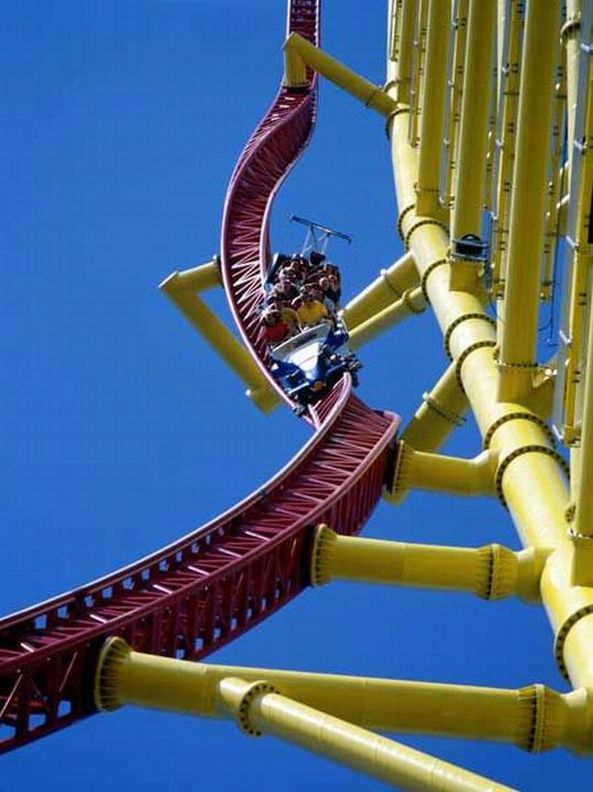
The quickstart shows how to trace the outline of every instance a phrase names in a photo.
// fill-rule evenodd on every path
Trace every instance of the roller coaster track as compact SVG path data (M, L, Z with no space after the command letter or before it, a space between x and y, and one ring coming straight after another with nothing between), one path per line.
M317 430L308 443L274 478L226 513L174 543L137 562L85 586L0 620L0 753L25 744L94 714L93 679L98 652L106 636L121 635L137 650L189 659L199 659L251 628L292 599L308 584L312 527L323 520L344 534L355 534L362 528L380 497L398 419L394 415L371 410L352 394L350 376L346 375L306 418ZM307 89L282 88L242 153L231 180L224 209L221 258L224 284L235 319L245 342L274 388L274 381L265 368L266 354L256 309L262 297L264 266L269 257L268 229L270 208L276 190L306 145L314 124L316 101L315 77L309 72ZM318 0L291 0L288 29L318 43Z

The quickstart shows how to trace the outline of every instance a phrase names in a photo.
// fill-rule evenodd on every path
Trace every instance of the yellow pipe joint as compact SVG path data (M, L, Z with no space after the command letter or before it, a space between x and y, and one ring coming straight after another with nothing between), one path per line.
M494 484L497 465L497 453L487 449L472 459L459 458L416 450L404 441L400 441L397 450L393 479L387 486L388 499L400 503L411 488L415 488L468 496L482 495L494 493Z
M454 428L461 426L465 423L464 413L467 409L467 398L460 384L456 374L456 365L451 363L430 392L424 392L422 397L423 401L401 435L403 441L418 450L430 452L436 451Z
M379 311L364 322L356 326L350 333L349 344L354 349L358 349L379 335L411 315L417 315L423 313L427 305L422 289L418 288L405 290L400 298L387 307Z
M436 451L449 435L453 429L465 423L464 413L467 409L467 398L459 383L456 373L456 367L453 362L447 369L430 392L425 391L422 395L422 403L402 433L401 438L405 443L420 451Z
M401 298L404 292L418 286L418 277L412 253L406 253L392 265L388 268L381 270L379 276L346 305L342 313L342 317L350 331L375 316L378 312L391 305L397 300Z
M421 792L429 787L436 792L499 792L510 789L463 769L371 732L282 695L264 681L250 683L238 678L225 678L219 684L219 697L235 716L241 730L252 736L269 734L362 772L405 792Z
M296 33L291 33L283 45L285 54L288 59L292 59L285 69L287 78L299 73L293 62L295 58L300 58L303 63L311 67L317 72L356 97L368 107L377 111L386 117L396 110L396 102L386 94L380 86L375 85L324 52Z

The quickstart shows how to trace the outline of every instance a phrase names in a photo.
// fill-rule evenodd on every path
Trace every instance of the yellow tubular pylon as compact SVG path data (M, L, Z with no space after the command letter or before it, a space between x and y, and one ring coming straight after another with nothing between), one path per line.
M426 64L420 131L418 180L417 189L417 211L419 215L436 216L441 212L438 200L439 194L440 167L442 147L442 136L447 78L446 70L447 66L448 42L446 34L450 25L452 4L438 0L430 0L428 12Z
M496 0L470 0L461 114L453 210L452 215L451 234L454 239L467 234L475 234L481 237L482 212L487 144L487 126L492 79Z
M508 234L509 208L509 198L512 175L512 168L515 152L516 128L521 50L521 42L523 30L523 9L517 2L510 5L510 16L506 14L507 9L503 3L499 3L499 112L501 116L501 137L499 154L495 203L495 212L496 216L492 231L491 251L492 294L495 299L503 295L505 275L504 269ZM505 54L503 44L504 36L508 41L507 51ZM506 63L501 62L506 53Z
M580 45L580 23L582 0L567 0L566 7L567 20L562 30L562 41L565 49L567 84L567 154L570 173L570 164L573 154L574 135L577 103L578 99L578 80Z
M402 103L408 104L410 100L411 76L413 53L413 43L414 27L416 23L418 0L402 0L399 46L396 72L394 76L394 84L396 88L396 96L398 104Z
M375 314L391 305L397 300L401 298L404 292L417 286L419 281L412 254L406 253L392 265L388 268L380 271L379 277L373 281L346 305L342 312L342 318L351 332L354 328L372 318Z
M589 693L582 689L563 695L540 684L518 689L505 689L382 679L197 663L135 652L119 637L106 642L100 657L95 680L95 703L99 710L111 710L129 704L195 715L223 717L227 714L218 694L221 681L233 677L252 683L262 681L303 704L366 729L390 732L426 734L513 743L527 751L543 751L562 746L579 753L590 753L593 749L592 726L592 704Z
M587 353L585 369L584 395L578 481L576 487L575 511L573 526L573 531L576 537L582 537L583 541L579 544L579 550L575 552L583 557L577 574L578 582L593 584L593 519L593 311L590 311L587 344Z
M416 449L429 452L436 451L446 439L454 428L461 426L465 423L464 413L467 409L467 398L456 375L456 364L451 364L440 378L431 391L423 393L423 401L401 435L401 439Z
M317 526L311 565L311 577L313 585L322 585L333 580L343 580L468 592L488 600L495 600L514 595L528 602L539 602L539 580L547 557L543 551L525 550L516 552L497 544L474 548L436 546L341 536L325 525Z
M465 56L468 4L468 0L457 0L455 7L453 49L452 66L450 78L450 88L448 114L444 139L447 151L447 165L443 199L444 205L450 208L453 195L453 187L457 165L458 134L461 98L463 90L463 78L465 67Z
M160 288L171 300L192 325L244 382L248 386L247 395L264 412L269 412L279 404L279 398L248 352L225 325L196 293L211 288L219 284L218 268L215 261L183 272L174 272L160 284Z
M407 123L404 112L393 115L389 123L397 198L400 209L400 225L406 245L413 253L437 320L445 336L446 347L456 365L456 370L472 408L486 447L498 451L499 459L495 483L498 496L507 505L524 546L553 551L548 558L541 580L542 599L556 634L555 655L561 671L570 678L575 687L593 684L593 588L571 586L570 571L573 549L567 534L565 515L568 498L564 462L554 450L547 428L541 419L520 403L498 403L497 396L500 376L494 356L495 332L478 298L468 292L449 291L449 265L443 264L449 240L442 227L417 216L415 211L416 151L407 143ZM395 64L389 64L388 81L393 81L396 70ZM519 306L517 317L524 316Z
M554 73L557 61L559 45L560 1L548 0L545 15L537 2L528 2L527 7L521 73L516 145L513 171L506 271L506 282L499 333L501 377L499 387L500 401L513 401L528 392L536 363L536 356L540 271L542 255L553 97Z

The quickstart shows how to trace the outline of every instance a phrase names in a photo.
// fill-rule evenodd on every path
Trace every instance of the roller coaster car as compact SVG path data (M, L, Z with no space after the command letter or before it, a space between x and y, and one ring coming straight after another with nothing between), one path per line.
M343 325L339 323L334 327L327 321L307 328L280 344L270 349L272 374L290 398L297 402L301 409L306 405L317 401L347 371L351 373L355 386L357 382L357 372L361 365L357 358L347 347L348 334Z

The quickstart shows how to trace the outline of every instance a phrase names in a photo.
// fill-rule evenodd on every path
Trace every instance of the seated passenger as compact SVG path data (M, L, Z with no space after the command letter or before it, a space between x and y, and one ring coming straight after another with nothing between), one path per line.
M270 296L273 301L283 303L289 303L297 297L299 292L297 284L293 281L286 278L280 278L277 283L274 284L271 291Z
M323 320L328 318L328 313L326 308L320 300L314 298L311 293L306 293L302 296L300 296L293 301L292 306L296 310L296 314L301 328L316 324Z
M335 292L330 287L329 277L324 276L319 279L318 284L319 290L321 293L323 302L330 315L333 315L337 309L338 302L335 297Z
M281 320L286 324L289 330L289 334L291 335L298 330L298 319L296 311L288 304L280 304L279 308Z
M287 255L280 253L276 253L273 258L271 267L269 269L265 281L267 285L274 283L277 278L279 272L289 259Z
M339 276L334 274L329 274L327 279L329 283L329 287L327 291L327 295L329 299L333 300L337 307L338 303L339 304L341 296L341 292Z
M262 315L263 320L264 336L268 344L271 346L278 344L286 338L290 332L290 328L287 323L283 321L279 308L268 308Z
M292 258L292 264L296 270L297 276L302 282L305 278L310 266L308 260L304 257L300 255L294 255Z

